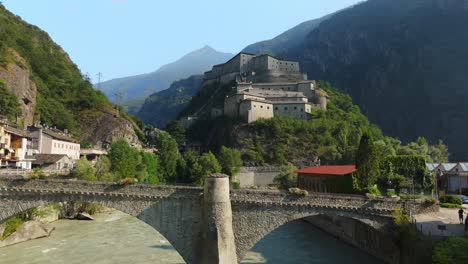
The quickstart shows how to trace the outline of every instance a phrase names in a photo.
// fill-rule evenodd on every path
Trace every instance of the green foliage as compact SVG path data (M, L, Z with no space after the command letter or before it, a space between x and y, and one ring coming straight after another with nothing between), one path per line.
M459 196L451 195L445 195L441 197L439 199L441 203L449 203L453 204L462 205L462 200Z
M75 204L77 213L86 213L90 215L100 212L104 209L104 207L100 205L95 203L85 202L76 202Z
M4 25L0 31L0 58L7 58L0 61L3 66L8 62L17 64L21 67L29 69L38 90L37 105L37 116L48 125L54 125L61 129L78 130L80 125L76 122L80 116L80 111L92 109L94 112L111 106L104 94L94 89L89 81L80 72L78 68L61 48L51 40L47 33L34 26L28 24L10 12L0 5L0 24ZM25 64L19 60L15 62L11 53L15 50L25 60Z
M141 159L144 169L145 169L146 177L144 177L144 181L151 184L157 184L161 182L162 182L159 176L158 169L159 171L159 163L157 158L155 154L147 152L142 151L141 154Z
M76 163L75 175L79 178L83 180L91 181L95 181L97 180L96 175L96 170L91 163L84 157L79 160Z
M6 116L9 120L14 121L16 117L20 117L22 114L18 100L14 94L9 90L6 87L2 81L1 79L0 81L0 115Z
M464 264L468 263L468 239L466 238L452 237L438 243L435 248L432 258L432 264Z
M161 177L165 179L166 181L171 182L175 182L177 179L177 163L181 156L179 152L176 140L171 137L168 133L160 133L157 140L157 144L158 152L157 154L160 165Z
M440 205L440 207L447 208L462 208L462 205L458 204L450 203L441 202Z
M297 173L294 172L298 169L293 165L294 164L288 163L289 164L281 166L280 174L274 178L274 183L277 184L280 189L288 190L289 188L293 188L297 187Z
M5 225L5 229L3 233L4 234L0 234L0 240L4 240L7 237L13 233L22 225L24 221L18 217L11 217L4 223Z
M122 179L128 177L135 177L137 173L137 167L141 162L141 157L138 151L130 146L127 141L123 140L119 140L111 143L111 148L109 152L109 156L111 163L111 169L115 176L116 180Z
M380 174L379 161L380 158L378 154L377 149L374 144L371 134L367 133L364 133L361 138L358 150L356 156L356 163L355 161L357 171L356 176L358 187L361 189L365 189L372 185L376 182L379 175Z
M239 150L230 148L223 146L222 146L220 151L218 155L218 159L220 164L222 168L222 172L230 176L233 176L239 172L242 165L241 153Z
M382 185L388 187L400 190L400 185L405 181L411 182L414 177L415 188L430 192L434 186L434 180L432 175L427 170L425 157L421 156L407 155L399 155L395 156L387 156L381 163L382 176L379 180Z
M200 173L195 180L195 184L196 183L200 185L203 185L205 177L215 173L220 173L222 169L222 168L215 156L212 152L207 152L209 153L204 153L198 160L198 164L200 165L201 169Z
M179 121L174 120L174 121L169 122L165 129L165 131L171 135L176 141L179 145L185 144L186 138L185 132L186 133L185 129Z
M111 163L110 159L106 156L101 156L97 162L96 163L95 167L97 180L102 181L111 181L113 180L113 176L109 177L109 175L111 167Z

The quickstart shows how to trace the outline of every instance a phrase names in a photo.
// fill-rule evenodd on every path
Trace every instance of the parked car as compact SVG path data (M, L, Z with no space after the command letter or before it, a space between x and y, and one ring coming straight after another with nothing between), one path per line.
M463 204L468 204L468 196L462 195L456 195L461 198Z

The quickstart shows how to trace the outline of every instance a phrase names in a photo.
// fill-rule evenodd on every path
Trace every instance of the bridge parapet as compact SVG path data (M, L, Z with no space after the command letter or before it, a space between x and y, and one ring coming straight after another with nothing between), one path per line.
M157 185L137 184L132 184L125 186L119 183L90 182L86 181L66 180L52 179L54 180L26 180L18 179L16 180L0 180L0 187L2 191L12 191L37 192L41 193L54 192L92 195L101 196L116 196L157 198L170 197L174 199L180 198L185 199L198 199L203 191L203 189L199 187L183 186L171 186L167 185L161 186Z

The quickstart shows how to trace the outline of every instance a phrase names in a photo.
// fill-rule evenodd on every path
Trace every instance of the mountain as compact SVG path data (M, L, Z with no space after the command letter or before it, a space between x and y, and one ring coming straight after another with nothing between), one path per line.
M423 136L434 142L441 138L448 145L452 160L468 160L468 138L465 133L468 129L468 106L468 76L465 71L468 66L468 32L465 27L468 23L468 0L370 0L335 14L311 31L301 43L290 43L285 45L292 48L273 54L282 57L299 61L302 70L308 73L309 78L329 81L340 90L349 94L373 123L382 128L385 133L407 142Z
M115 101L115 93L119 92L122 93L122 101L124 105L129 107L129 113L136 113L139 109L147 97L153 93L167 89L172 82L194 75L198 75L208 70L215 64L223 63L231 58L234 54L219 52L209 46L205 46L186 55L174 62L161 67L156 71L151 73L128 77L110 80L100 84L100 90L104 92L108 98Z
M185 108L192 98L198 91L203 81L203 76L199 75L195 75L185 79L174 82L168 89L150 95L145 101L141 109L136 115L146 123L159 128L164 128L168 122L175 120L180 112Z
M126 138L134 145L140 144L133 128L132 122L124 118L120 118L104 94L94 89L89 81L85 79L77 67L70 59L66 52L51 39L48 34L37 27L29 24L7 10L0 3L0 90L0 115L6 115L13 121L17 121L22 127L38 123L63 129L67 129L83 142L94 144L111 141L116 138ZM93 127L100 127L99 131L94 130Z

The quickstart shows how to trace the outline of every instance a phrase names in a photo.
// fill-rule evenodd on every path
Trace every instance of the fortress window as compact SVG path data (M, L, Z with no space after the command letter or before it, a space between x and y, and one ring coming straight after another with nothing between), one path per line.
M301 108L301 112L303 112L303 108Z
M256 105L252 105L255 107L256 107Z
M297 110L297 107L294 107L294 110Z
M263 108L262 104L260 107L261 108Z
M275 107L275 110L278 110L278 107Z
M288 107L284 107L284 110L288 110Z
M267 109L270 109L270 107L267 107Z

